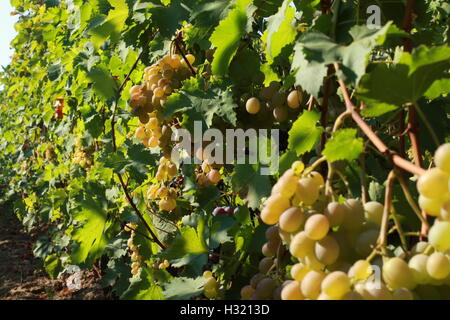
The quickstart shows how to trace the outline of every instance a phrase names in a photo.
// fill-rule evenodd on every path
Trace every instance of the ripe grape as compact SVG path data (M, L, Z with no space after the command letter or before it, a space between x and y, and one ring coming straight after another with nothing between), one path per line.
M256 114L260 111L261 107L260 101L257 98L253 97L249 99L248 99L246 103L246 109L248 113L252 114Z
M291 207L282 213L279 220L279 227L283 230L287 232L293 232L298 230L303 224L305 220L305 215L301 209L297 207Z
M324 238L327 234L329 230L329 222L327 217L321 214L316 214L311 216L306 220L306 221L304 229L306 236L313 240L319 240Z
M352 266L348 272L349 277L353 278L357 280L363 280L368 278L372 273L372 268L369 262L365 260L357 260Z
M320 240L315 243L315 255L318 260L325 265L330 265L334 263L338 259L339 255L340 248L337 242L333 237L328 235L324 238Z
M314 241L309 238L304 231L301 232L297 233L292 239L289 248L290 252L294 257L298 258L302 258L314 252Z
M279 107L275 107L273 111L273 115L275 120L280 123L286 121L288 117L288 112L285 106L280 106Z
M436 220L431 228L430 228L428 237L429 243L433 245L437 250L441 251L445 251L450 249L450 221L440 221Z
M364 208L362 204L359 200L353 199L349 199L344 203L346 210L344 216L343 222L342 223L342 227L347 230L356 231L360 230L364 221Z
M319 189L315 181L311 178L303 178L298 181L297 186L296 195L300 201L307 205L311 205L318 199L319 195Z
M260 272L263 274L266 274L271 268L274 264L274 260L268 257L264 257L260 262L258 267Z
M293 280L283 286L281 293L281 299L284 300L302 300L305 298L301 290L300 283L297 281Z
M365 300L392 300L392 295L387 287L384 283L377 281L369 281L371 282L367 282L364 284L359 284L355 285L355 291L359 293L364 299Z
M337 202L330 202L327 206L324 211L324 214L328 219L331 227L335 227L340 225L344 219L345 209L344 205Z
M312 270L302 263L298 263L293 265L290 272L293 279L299 282L299 283L303 280L304 276Z
M430 281L430 277L427 271L427 263L429 256L428 256L424 254L416 254L409 260L408 265L411 270L413 277L415 282L419 284L425 284L429 282Z
M325 274L323 272L315 270L310 270L304 277L301 283L301 291L304 296L311 299L315 299L319 296L321 289L321 284L324 278L325 278Z
M261 280L257 283L256 290L255 290L260 297L267 298L271 296L272 296L273 292L276 287L276 283L273 279L269 278L265 278Z
M387 285L394 290L402 287L412 289L417 285L414 281L413 275L411 270L406 262L400 258L395 257L390 259L384 263L382 268L383 278Z
M221 180L221 176L219 171L214 169L207 174L208 179L211 183L216 184Z
M321 288L323 293L324 293L330 297L339 299L340 298L350 291L351 287L350 279L344 272L340 271L335 271L328 274L323 280L321 284Z
M250 280L250 284L255 290L258 284L262 279L266 278L266 275L260 273L256 273Z
M255 290L252 286L248 285L247 285L243 287L240 292L242 300L250 300L251 295L255 292Z
M268 199L263 210L261 212L261 218L263 222L269 225L276 224L279 220L280 215L287 209L290 207L289 200L285 198L278 194L272 194Z
M447 256L440 252L436 252L432 254L431 254L428 259L427 261L426 268L429 275L434 279L445 279L450 273L450 262Z
M271 242L268 242L263 245L262 250L263 255L267 257L273 257L276 255L277 251L277 246L275 245Z
M417 186L419 193L426 197L431 198L439 198L448 193L449 175L444 171L438 168L432 168L428 170L418 179Z
M426 212L428 214L434 216L439 216L442 207L444 203L444 200L440 198L429 198L422 195L419 195L418 201L420 208Z
M303 97L302 98L302 93L296 90L294 90L290 92L287 98L287 103L290 108L295 109L299 108Z
M434 158L434 161L437 167L448 174L450 174L450 143L447 143L442 145L436 150Z
M277 226L270 226L270 227L266 229L265 234L266 239L270 242L274 243L274 244L278 245L280 241L279 231L279 227Z
M381 225L382 215L383 217L384 206L378 202L374 201L371 201L364 204L364 208L365 218L367 221L377 223L375 224Z

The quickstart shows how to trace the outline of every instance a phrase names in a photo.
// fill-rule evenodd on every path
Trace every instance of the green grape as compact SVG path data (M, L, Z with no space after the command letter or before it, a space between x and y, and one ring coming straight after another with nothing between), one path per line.
M329 223L328 218L324 215L320 214L317 214L310 216L306 221L304 229L306 236L313 240L319 240L324 238L327 234L329 230Z
M288 232L292 232L296 231L302 226L305 221L305 215L303 211L299 208L297 207L291 207L282 213L279 220L279 227L284 231Z
M365 300L392 300L392 295L388 289L385 284L377 281L371 281L363 284L359 284L355 285L355 291L359 293L364 299Z
M441 251L445 251L450 249L450 221L440 221L436 220L431 228L430 227L428 238L430 244L434 246L437 250Z
M246 109L248 113L252 114L256 114L260 111L261 107L260 101L257 98L253 97L249 99L248 99L246 103Z
M319 188L323 187L325 183L323 177L319 172L315 171L311 171L307 176L312 179L317 186L317 188Z
M243 287L240 292L242 301L243 300L250 300L251 295L255 292L255 290L252 286L248 285L247 285Z
M216 279L213 277L211 277L207 279L204 285L204 289L207 290L216 290L218 288L218 284Z
M303 295L301 290L300 283L297 281L293 280L283 286L281 293L281 299L284 300L304 300L304 295Z
M353 199L348 199L344 204L346 209L343 221L341 225L346 230L356 231L360 230L364 221L364 208L362 204L359 200Z
M426 266L426 269L429 275L434 279L439 279L437 280L445 279L450 273L450 262L447 256L440 252L436 252L432 254L428 257L428 258Z
M293 279L300 283L303 279L304 277L311 269L302 263L298 263L293 265L290 272Z
M393 300L413 300L413 295L411 291L409 289L405 288L397 288L392 294Z
M369 255L372 251L377 241L379 233L379 229L371 229L366 231L365 231L358 235L355 242L355 249L358 254L363 257L365 257Z
M304 231L301 232L297 233L292 239L289 248L290 252L294 257L298 258L302 258L314 252L314 241L309 238Z
M338 299L343 297L347 293L351 290L351 285L349 277L343 272L339 271L335 271L328 274L322 281L321 286L322 292L332 298L336 298Z
M293 169L288 169L280 178L274 186L273 186L272 190L272 194L274 194L278 193L284 197L286 198L290 198L296 191L298 178L294 173Z
M427 263L429 256L420 253L415 255L409 260L408 265L411 270L415 282L419 284L425 284L430 282L430 277L427 271Z
M287 104L290 108L295 109L299 108L303 98L301 92L297 91L298 90L294 90L290 92L287 98Z
M335 227L340 225L342 222L344 217L345 211L345 207L341 204L337 202L330 202L327 206L324 211L324 214L328 219L331 227Z
M366 203L365 202L364 207L365 219L370 222L377 223L375 224L381 225L382 215L383 217L384 206L380 203L375 201L371 201Z
M310 299L316 299L319 295L321 291L321 284L324 278L325 278L325 274L321 271L314 270L310 270L304 277L301 283L301 291L304 296Z
M349 277L353 278L357 280L364 280L368 278L372 273L373 272L372 268L370 264L367 260L358 260L353 264L348 272Z
M331 265L336 262L336 261L339 256L340 249L338 244L336 240L331 236L329 235L324 238L320 240L315 243L315 255L318 260L325 265Z
M292 239L292 234L283 230L280 229L279 231L279 235L282 240L287 243L290 244Z
M448 193L449 175L445 172L437 168L433 168L428 170L418 179L417 186L419 193L426 197L431 198L440 198Z
M424 253L424 251L431 245L427 242L423 241L419 241L419 242L415 244L412 248L410 252L411 255L415 255L420 253ZM430 253L434 252L434 249L432 249L432 251Z
M313 253L306 256L300 260L303 263L309 268L312 270L320 271L324 269L325 265L318 260Z
M261 218L263 222L269 225L276 224L279 220L280 215L287 209L290 207L289 199L285 198L278 194L274 194L269 197L266 203L264 208L261 212Z
M265 257L259 262L259 266L258 266L260 273L265 274L267 274L270 269L274 264L274 263L273 259L269 258L270 257Z
M318 199L319 195L319 189L314 180L310 178L302 178L297 182L297 186L296 195L300 201L301 201L307 205L311 205Z
M450 174L450 143L447 143L442 145L436 150L434 158L435 163L437 167L444 171L448 174Z
M203 277L206 278L211 278L213 275L211 271L209 270L207 270L203 272Z
M404 287L404 288L413 289L416 285L413 276L412 272L408 265L405 261L398 257L394 257L385 262L383 265L382 271L384 280L389 287L395 290L396 289Z

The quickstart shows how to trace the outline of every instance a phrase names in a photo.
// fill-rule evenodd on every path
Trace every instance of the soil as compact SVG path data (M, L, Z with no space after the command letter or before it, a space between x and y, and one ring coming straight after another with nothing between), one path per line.
M34 258L32 251L33 241L33 237L27 234L18 220L0 208L0 300L89 300L108 299L99 283L99 278L96 272L92 271L82 271L80 275L81 281L81 286L79 290L72 291L67 286L67 278L71 275L65 275L60 279L53 280L49 278L45 271L40 268L37 259Z

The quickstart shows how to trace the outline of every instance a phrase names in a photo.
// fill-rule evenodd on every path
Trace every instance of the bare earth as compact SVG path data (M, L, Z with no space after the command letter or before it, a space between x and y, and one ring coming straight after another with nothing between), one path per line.
M98 283L99 279L95 272L89 271L83 271L82 278L81 289L74 292L67 288L65 279L51 280L48 276L45 271L40 270L32 252L33 239L24 231L20 223L17 219L7 216L0 208L0 300L62 300L87 300L108 299L105 295L104 291Z

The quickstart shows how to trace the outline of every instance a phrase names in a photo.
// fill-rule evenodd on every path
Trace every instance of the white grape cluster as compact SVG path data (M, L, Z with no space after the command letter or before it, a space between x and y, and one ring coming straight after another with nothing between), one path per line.
M130 228L126 227L126 231L131 231L131 235L127 242L128 247L131 252L131 258L132 262L131 267L131 273L133 276L137 274L142 265L142 257L139 253L138 248L133 242L134 240L135 234L134 230L138 227L136 223L131 223L129 224Z
M75 144L75 152L72 161L75 164L77 164L84 168L88 168L92 166L93 162L91 157L90 155L85 149L82 145L81 140L80 138L77 138Z
M175 209L176 207L177 190L175 188L169 187L169 183L176 175L178 170L175 164L173 163L167 158L163 156L160 160L157 172L155 176L159 183L151 184L147 192L147 199L152 200L159 199L158 203L160 210L171 211Z
M206 281L203 288L203 293L206 298L211 299L217 298L219 291L219 285L218 281L214 277L211 271L208 270L204 271L203 276L206 280Z
M297 109L300 107L303 100L303 94L301 88L293 90L288 94L279 90L280 86L279 82L273 81L267 87L263 87L259 92L258 97L251 97L247 99L243 98L246 100L245 105L247 112L251 114L258 114L263 108L272 111L275 121L282 123L288 119L288 108Z
M202 163L198 169L197 167L196 174L196 181L198 185L203 186L214 185L220 182L222 179L220 171L220 165L216 164L206 153L202 147L201 147L196 150L195 154L196 158L202 161Z
M318 172L304 170L302 162L296 162L280 178L273 188L271 196L267 199L261 212L261 220L270 226L265 233L267 241L262 248L262 252L265 257L260 261L259 271L241 291L241 298L246 299L277 299L290 300L317 299L321 300L360 299L412 299L420 296L424 285L439 285L450 284L450 264L447 253L443 251L450 249L450 230L440 224L449 222L443 221L436 222L430 231L429 246L441 251L432 253L422 244L414 248L409 256L402 258L375 258L372 266L367 258L374 252L379 235L384 208L383 204L373 201L362 204L358 199L348 199L343 202L330 201L321 212L317 211L322 194L324 180ZM278 258L287 250L298 262L286 268L291 279L286 280L285 266L278 262ZM381 268L380 279L376 278L375 266Z

